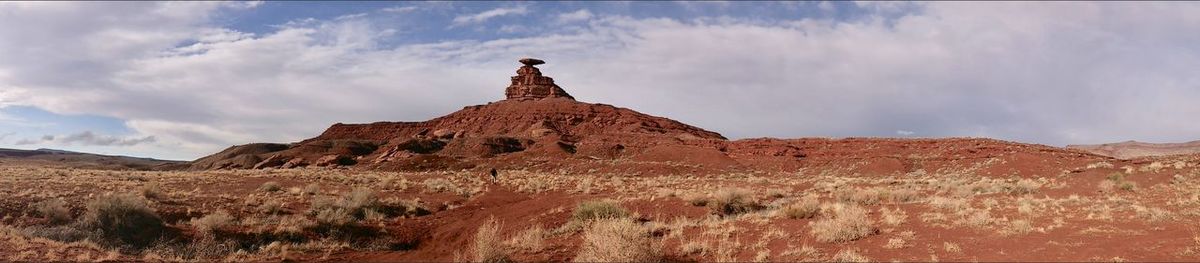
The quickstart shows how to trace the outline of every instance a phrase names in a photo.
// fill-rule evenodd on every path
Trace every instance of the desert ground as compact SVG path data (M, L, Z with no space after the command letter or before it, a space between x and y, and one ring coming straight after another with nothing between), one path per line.
M338 168L183 171L122 171L61 168L7 161L0 169L0 260L14 261L550 261L1200 261L1200 158L1191 155L1129 161L1110 159L1071 166L1041 176L999 175L980 172L1011 162L1003 157L963 165L901 173L867 174L846 169L855 165L806 168L786 173L757 172L698 175L645 175L629 173L501 170L495 182L482 170L423 172L385 172Z

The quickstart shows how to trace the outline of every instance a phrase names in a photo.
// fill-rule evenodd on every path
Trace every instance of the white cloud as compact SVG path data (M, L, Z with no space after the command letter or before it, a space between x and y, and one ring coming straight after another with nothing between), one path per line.
M522 6L506 8L498 8L489 10L479 13L459 16L454 18L452 26L459 26L482 23L493 18L511 15L523 15L528 13L527 7Z
M1200 67L1200 36L1178 32L1200 32L1199 6L1187 3L934 3L905 6L869 6L869 17L852 21L808 20L766 22L731 19L688 21L601 16L575 31L487 41L452 41L391 47L379 44L392 34L364 18L288 24L277 31L256 35L206 25L207 14L150 11L158 7L108 10L112 18L90 20L78 10L48 3L49 10L10 11L0 4L0 24L0 50L14 51L15 56L0 56L0 87L0 103L31 105L62 113L86 113L123 118L139 137L155 136L153 152L174 151L173 156L197 157L231 145L258 141L289 142L315 136L331 123L426 120L471 105L499 99L519 56L546 58L543 71L580 100L618 105L694 124L732 137L893 136L899 130L918 129L922 136L982 136L1055 144L1136 140L1151 141L1186 141L1199 134L1200 82L1193 70ZM487 12L454 20L475 23L509 13ZM62 22L44 17L65 17L85 21ZM906 8L918 8L920 12L895 14ZM148 11L147 18L132 15Z
M406 13L414 11L415 11L419 8L416 6L406 6L402 7L399 6L395 7L390 7L379 10L382 12L391 13Z
M97 135L90 131L85 131L83 132L64 136L54 141L67 145L76 144L98 146L131 146L144 143L150 143L155 141L155 136L149 136L137 138L125 138L101 135Z
M574 22L585 21L589 20L594 17L593 13L586 9L581 9L574 12L566 13L559 14L555 20L559 23L569 23Z
M98 135L91 131L84 131L82 132L63 136L47 135L42 136L39 140L31 139L23 139L15 142L15 145L31 145L38 144L45 145L49 144L66 145L99 146L104 146L125 147L156 142L155 136L133 137L121 137L105 135Z

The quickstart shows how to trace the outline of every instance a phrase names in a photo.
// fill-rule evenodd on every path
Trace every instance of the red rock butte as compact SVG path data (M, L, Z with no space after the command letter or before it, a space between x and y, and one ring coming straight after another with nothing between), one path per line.
M541 71L535 65L546 64L543 60L531 58L525 58L518 61L525 65L516 70L517 76L511 77L511 84L506 90L506 99L513 100L541 99L546 98L564 98L573 100L575 99L560 87L554 83L554 79L542 75Z
M191 169L243 169L313 167L350 167L360 169L395 170L404 171L491 168L571 172L616 172L646 174L712 174L736 171L774 171L791 172L813 167L837 167L861 174L903 173L954 166L996 158L1012 159L1016 165L987 172L999 174L1021 172L1036 163L1028 160L1057 160L1065 158L1093 162L1098 156L1060 148L987 139L954 138L946 139L912 139L866 138L829 139L821 138L791 139L758 138L730 141L720 134L673 120L609 105L577 101L534 66L546 63L540 59L525 58L505 91L506 99L482 105L470 106L444 116L421 122L379 122L364 124L334 124L316 137L290 144L260 143L235 146L192 162ZM913 158L929 154L938 158Z

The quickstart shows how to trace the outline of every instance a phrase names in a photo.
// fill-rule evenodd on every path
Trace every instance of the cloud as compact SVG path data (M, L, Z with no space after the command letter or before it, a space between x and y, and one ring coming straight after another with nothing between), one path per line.
M39 144L45 142L53 141L55 136L51 135L45 135L38 139L30 139L28 138L19 140L14 143L16 145L28 145Z
M556 21L559 23L569 23L573 22L586 21L590 19L594 16L589 10L585 9L581 9L574 12L566 13L562 13L557 16Z
M522 6L506 8L497 8L474 14L466 15L461 15L453 19L452 26L459 26L482 23L493 18L511 15L523 15L528 13L527 7Z
M15 142L15 145L47 144L54 143L62 145L102 146L119 146L123 147L156 142L155 136L136 137L130 138L102 135L98 135L91 131L86 131L78 133L63 136L47 135L42 136L40 140L28 139L23 139Z
M380 10L380 12L391 13L406 13L414 11L415 11L419 8L416 6L406 6L402 7L398 6L396 7L391 7L385 8Z
M5 133L0 133L0 141L2 141L6 139L6 138L15 134L15 132L9 132Z
M852 20L806 19L770 21L746 18L680 20L601 15L570 31L528 32L527 37L486 40L449 40L416 44L386 45L387 39L408 37L393 34L369 18L312 21L281 26L275 31L252 35L205 22L225 7L200 5L191 12L170 11L172 3L130 3L125 9L99 5L106 19L90 18L86 8L63 4L31 5L17 13L0 4L0 30L0 48L15 55L0 57L0 102L36 106L59 113L85 113L122 118L137 136L110 142L155 138L135 146L161 145L176 156L198 157L234 144L253 142L290 142L314 136L333 123L423 120L500 98L519 57L533 56L549 61L541 69L579 100L617 105L690 123L732 137L895 136L898 131L918 129L922 136L981 136L1058 145L1130 140L1153 141L1189 141L1199 134L1200 84L1193 71L1200 66L1200 36L1178 32L1200 32L1199 5L1188 3L927 3L858 7L864 16ZM483 13L453 19L470 24L511 13Z
M56 141L63 144L77 144L93 146L131 146L144 143L150 143L156 140L154 136L149 136L138 138L122 138L110 136L97 135L90 131L85 131L83 132L64 136Z

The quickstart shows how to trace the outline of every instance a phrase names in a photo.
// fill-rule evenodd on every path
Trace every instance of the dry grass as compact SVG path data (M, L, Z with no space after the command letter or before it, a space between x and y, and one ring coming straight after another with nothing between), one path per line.
M572 215L571 221L582 222L600 219L606 219L623 218L628 216L630 213L614 201L598 200L600 201L588 201L578 204Z
M511 262L508 249L503 244L503 239L499 234L500 226L493 217L480 226L475 235L473 241L473 248L471 251L474 262Z
M744 189L728 188L719 190L713 194L713 198L707 204L711 211L715 214L724 216L740 214L760 209L763 207L751 197L750 191Z
M149 183L141 188L141 193L143 197L150 199L162 199L168 196L162 189L158 183Z
M906 242L904 239L900 238L890 238L886 244L882 247L889 249L898 249L903 248L906 246Z
M35 211L40 215L48 219L52 224L61 224L69 222L72 217L70 210L66 206L66 202L61 199L52 199L46 200L34 204Z
M304 194L311 195L316 195L320 193L320 185L315 183L312 183L305 186L302 191Z
M835 204L827 207L821 219L810 223L811 233L819 242L843 242L856 240L876 233L877 229L874 225L874 223L869 217L866 209L857 205Z
M784 206L779 209L779 213L790 219L804 219L816 217L820 211L820 203L815 196L807 196L798 202Z
M695 193L682 196L683 200L693 206L706 206L709 201L708 197L706 195Z
M1031 222L1027 220L1014 220L1010 222L1010 228L1011 232L1018 234L1024 234L1032 232L1034 229Z
M780 255L786 257L795 258L795 261L812 262L821 260L822 252L816 248L806 245L799 248L793 248L785 251Z
M535 225L517 234L508 240L507 244L511 247L525 250L533 252L541 251L545 246L545 239L549 233L540 225Z
M961 253L961 248L956 243L948 242L943 242L943 250L949 253Z
M165 225L154 210L150 208L145 200L131 195L106 195L88 203L86 212L79 223L83 228L100 231L105 237L118 240L126 244L131 244L137 246L144 246L158 238Z
M871 262L871 259L861 254L855 249L845 249L840 251L831 258L830 261L837 262Z
M706 243L702 242L692 241L688 241L680 246L680 255L700 255L702 256L711 249Z
M1138 205L1133 206L1135 212L1139 217L1147 220L1151 222L1162 222L1173 218L1172 213L1166 210L1159 208L1149 208Z
M235 218L227 212L223 210L219 210L199 218L193 219L189 222L201 233L210 234L214 231L231 226L235 224Z
M891 209L885 207L880 209L881 221L885 224L889 226L898 226L906 221L907 215L904 211L899 208Z
M283 190L282 186L277 182L273 181L269 181L264 183L258 188L260 191L269 192L278 192Z
M657 262L662 259L661 246L643 227L629 219L617 218L592 221L583 233L583 241L577 255L574 259L575 262Z

